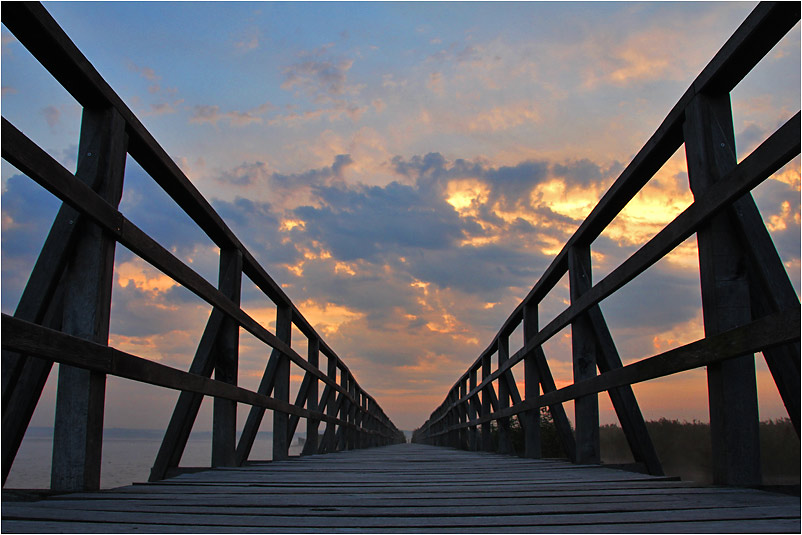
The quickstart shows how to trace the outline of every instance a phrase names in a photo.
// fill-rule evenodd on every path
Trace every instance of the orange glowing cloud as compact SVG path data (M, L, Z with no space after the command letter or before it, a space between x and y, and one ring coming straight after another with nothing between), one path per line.
M173 279L162 273L140 258L137 257L131 260L121 263L115 268L115 273L119 287L125 287L132 283L138 289L149 293L156 294L163 293L178 284Z
M364 313L353 310L345 306L328 302L320 303L311 298L300 303L298 307L304 316L318 331L327 336L331 336L339 331L342 326L347 323L358 320L364 317Z

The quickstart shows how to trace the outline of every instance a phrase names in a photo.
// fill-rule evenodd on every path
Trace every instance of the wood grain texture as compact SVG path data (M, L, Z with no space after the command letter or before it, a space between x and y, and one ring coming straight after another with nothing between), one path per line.
M798 531L801 524L799 498L746 489L709 488L671 478L646 476L597 466L578 465L552 460L513 458L493 453L462 451L415 444L399 445L301 457L187 474L157 483L133 485L107 491L56 496L36 503L3 502L1 528L7 532L104 532L109 533L156 532L325 533L391 532L395 533L444 532L477 533L549 532L619 533L628 532L777 532Z

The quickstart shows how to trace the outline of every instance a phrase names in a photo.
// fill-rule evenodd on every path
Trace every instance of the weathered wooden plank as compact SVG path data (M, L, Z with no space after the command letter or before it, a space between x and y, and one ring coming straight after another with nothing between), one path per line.
M419 502L408 505L399 505L387 500L358 503L342 503L336 506L324 503L309 505L266 504L254 505L237 504L233 505L207 504L198 503L187 505L172 504L166 501L158 504L129 501L125 503L107 501L55 501L49 500L46 508L70 511L107 511L152 513L207 514L221 515L232 514L265 517L285 516L290 517L396 517L402 515L406 517L450 517L455 516L496 517L504 515L578 514L609 513L611 508L611 502L557 503L460 503L445 505L437 505ZM674 500L660 501L654 500L644 501L636 500L614 502L615 512L674 512L680 510L743 508L754 507L778 507L776 501L767 498L761 506L746 499L737 502L725 502L713 500ZM789 504L782 506L788 509L788 516L793 517L796 504ZM7 514L15 514L15 506L11 505ZM726 513L722 513L722 518L726 518Z
M494 507L484 495L470 495L464 492L451 492L439 495L426 494L356 493L347 494L321 493L317 491L286 493L282 495L259 493L255 491L248 494L216 493L212 504L206 494L163 494L105 493L87 497L50 498L43 506L90 510L100 509L111 510L157 510L164 507L206 507L213 506L242 508L249 507L296 507L300 510L307 510L311 507L365 507L370 506L408 508L413 507L425 510L436 507ZM553 505L578 507L584 504L616 504L621 502L641 504L645 507L668 508L690 504L706 507L728 507L774 505L798 505L798 500L793 497L753 491L730 493L714 488L641 489L602 494L586 492L581 494L551 495L544 492L504 493L500 495L504 506L546 506Z
M694 522L690 521L666 522L632 523L624 525L590 525L551 526L538 531L553 533L644 533L648 532L661 533L791 533L799 531L799 523L792 520L773 519L769 520L749 520ZM108 523L92 523L72 522L65 524L46 522L9 521L2 523L4 527L8 526L9 532L30 533L50 532L59 529L66 533L128 533L132 530L130 524ZM194 525L167 525L152 524L136 526L136 531L144 533L241 533L243 528L223 526ZM532 526L509 526L497 524L497 527L438 527L437 532L451 533L533 533ZM326 527L325 531L333 533L429 533L433 531L424 527L407 527L402 530L398 527L344 528ZM320 533L321 527L271 527L267 528L249 527L248 533Z
M32 517L46 520L110 522L125 522L137 524L181 524L195 523L209 525L251 527L405 527L420 527L435 528L447 526L459 527L496 526L500 523L512 526L542 526L584 524L623 524L637 522L666 521L665 511L625 511L589 513L560 513L489 515L485 516L457 514L425 517L407 516L322 516L318 517L281 515L269 516L259 516L228 514L219 515L197 512L189 514L173 513L151 513L144 515L134 512L88 511L75 511L27 506L16 506L10 511L2 513L6 519L24 519ZM791 520L798 516L798 507L753 507L694 509L677 509L671 512L671 522L686 521L757 519L771 519L782 518Z

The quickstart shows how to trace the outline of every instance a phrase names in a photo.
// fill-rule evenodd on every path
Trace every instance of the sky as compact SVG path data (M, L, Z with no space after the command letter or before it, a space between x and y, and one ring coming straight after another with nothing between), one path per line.
M45 2L45 7L356 376L401 430L420 427L534 284L584 218L650 136L704 66L754 7L754 2L564 3L383 3ZM116 251L110 346L187 370L210 311L210 306L119 245ZM600 306L625 364L703 337L696 242L693 237ZM2 115L66 167L75 170L81 108L2 27ZM798 24L731 95L739 161L800 108L800 36ZM3 160L2 167L2 312L12 314L60 202ZM593 244L593 278L598 282L693 201L681 149ZM220 251L130 158L120 211L214 284ZM753 192L797 293L800 287L800 162L798 157ZM705 372L700 370L634 386L644 417L708 421ZM107 427L165 428L178 393L109 377L105 421ZM241 329L239 384L256 389L270 350ZM570 327L543 346L558 386L571 383ZM756 356L761 419L786 415L761 355ZM245 278L241 308L272 330L276 308ZM569 291L565 278L540 306L543 326L566 306ZM31 425L52 425L56 373L52 375ZM602 424L617 421L606 395L600 396ZM211 427L211 402L205 402L196 429ZM307 353L302 335L295 330L292 343L299 354ZM520 328L510 341L513 353L523 344ZM293 392L303 377L293 368ZM522 391L523 368L513 369ZM240 428L248 407L239 408Z

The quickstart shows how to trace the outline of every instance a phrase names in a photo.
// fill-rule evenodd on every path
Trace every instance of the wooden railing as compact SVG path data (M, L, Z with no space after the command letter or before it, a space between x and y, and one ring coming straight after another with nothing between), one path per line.
M50 487L60 490L99 488L106 375L112 375L181 391L151 473L151 480L163 479L176 471L204 395L214 397L211 466L238 466L247 461L266 408L273 411L273 459L287 458L289 445L302 417L307 421L304 455L403 442L405 437L390 421L374 398L361 388L346 365L326 343L135 116L39 3L4 3L1 21L83 108L77 172L73 175L4 118L2 122L2 157L63 201L13 317L2 314L2 467L4 484L54 362L60 362ZM118 242L213 306L189 371L179 370L108 347L114 250ZM118 212L126 159L130 155L220 249L219 280L217 288ZM257 392L237 387L239 327L273 349ZM243 273L277 306L275 334L269 331L239 307ZM293 324L307 339L308 358L301 357L290 345ZM305 372L294 403L290 402L290 371L292 364ZM236 436L236 403L252 405L238 443ZM328 359L326 372L318 369L321 352ZM319 423L327 424L320 434Z
M663 472L630 385L707 365L712 442L714 482L744 486L761 483L754 352L762 351L786 409L799 435L800 399L800 302L749 192L800 153L800 116L798 112L740 163L736 161L730 92L800 19L800 3L760 3L705 68L570 239L526 297L510 315L487 348L450 389L444 401L412 436L414 441L461 448L495 450L490 422L497 422L497 451L511 454L510 417L517 416L524 435L525 457L540 457L540 408L548 406L565 452L576 463L600 463L598 393L607 391L635 459L654 475ZM599 304L696 233L698 242L705 338L623 367ZM591 245L616 216L684 143L693 203L623 263L595 285L591 282ZM544 343L570 324L574 383L557 390L542 347ZM538 306L568 272L571 304L543 328L538 326ZM509 355L509 337L523 323L523 348ZM523 360L525 393L521 397L511 368ZM575 434L561 403L574 400Z

